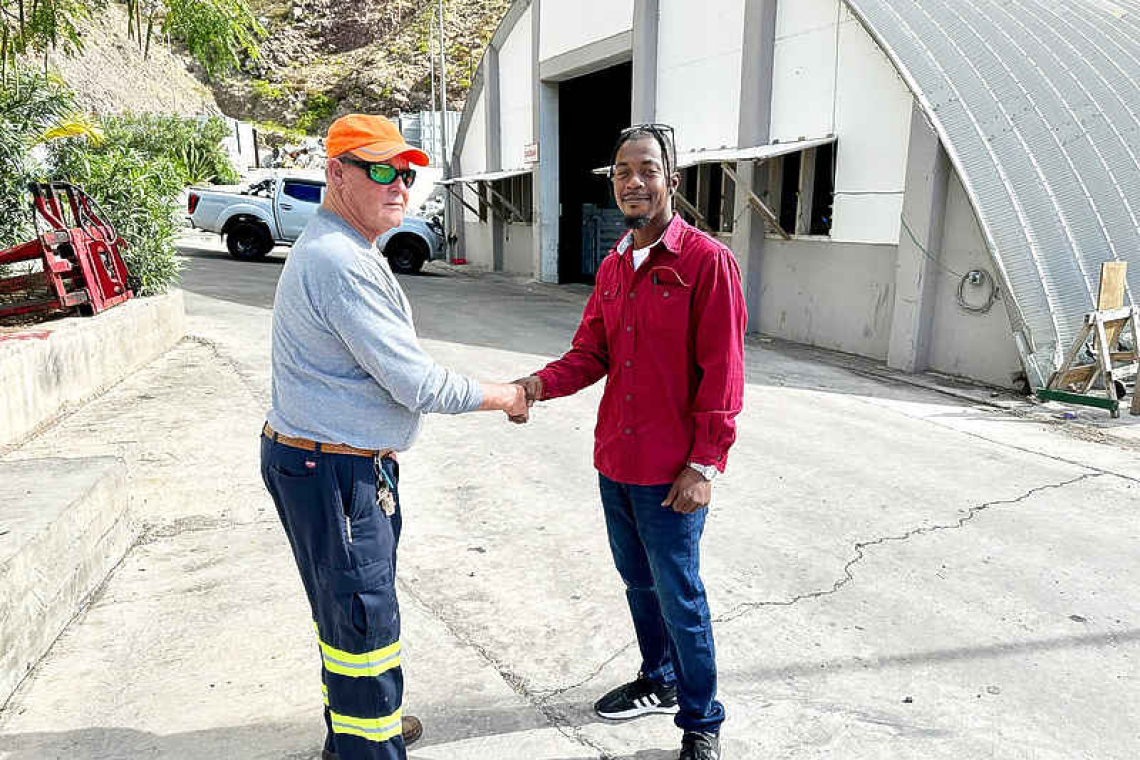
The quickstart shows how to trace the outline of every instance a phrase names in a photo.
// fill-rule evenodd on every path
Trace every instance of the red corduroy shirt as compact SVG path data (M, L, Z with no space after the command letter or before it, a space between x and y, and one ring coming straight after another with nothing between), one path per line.
M735 418L742 406L744 378L743 340L747 318L738 265L729 249L675 215L659 243L635 272L632 261L633 233L627 234L601 263L594 288L569 352L537 373L543 383L544 400L573 394L606 376L607 380L596 427L595 466L606 477L625 484L652 485L671 483L689 462L716 466L723 472L729 450L736 437Z

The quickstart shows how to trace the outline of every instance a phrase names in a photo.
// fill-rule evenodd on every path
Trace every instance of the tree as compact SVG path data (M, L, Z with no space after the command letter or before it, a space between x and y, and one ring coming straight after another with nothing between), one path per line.
M243 55L255 59L258 55L257 41L266 33L244 0L164 0L166 8L162 24L163 31L186 45L191 55L204 66L208 78L241 65Z
M33 153L33 148L46 141L67 137L79 137L97 141L101 138L101 129L76 114L73 95L59 79L20 66L11 72L10 85L0 85L0 249L28 239L32 235L26 188L28 182L42 178L44 167Z
M106 0L0 0L0 80L7 82L10 69L14 67L18 57L43 53L46 61L46 54L49 50L58 49L66 53L75 52L82 48L82 24L96 11L105 8Z

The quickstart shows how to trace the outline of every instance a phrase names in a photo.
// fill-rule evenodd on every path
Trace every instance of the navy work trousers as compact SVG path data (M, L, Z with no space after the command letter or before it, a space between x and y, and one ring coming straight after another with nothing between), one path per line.
M699 575L699 546L707 512L705 507L687 515L662 506L672 484L642 486L619 483L599 474L601 497L613 559L626 587L627 598L642 658L641 675L659 683L677 686L679 710L674 722L683 730L717 733L725 717L724 707L716 700L717 676L711 620L704 587Z
M316 629L321 658L326 728L325 749L343 760L405 760L406 754L401 728L403 677L400 665L400 619L394 584L397 546L402 522L395 486L398 480L398 463L386 457L378 464L370 457L307 451L276 442L263 434L261 441L262 478L274 501L306 591ZM397 509L393 515L386 515L376 501L382 469L392 484Z

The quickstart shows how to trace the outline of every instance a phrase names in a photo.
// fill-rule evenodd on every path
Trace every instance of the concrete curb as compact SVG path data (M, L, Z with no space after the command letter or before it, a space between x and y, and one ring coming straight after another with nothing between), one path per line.
M24 332L5 335L0 344L0 448L23 440L57 416L69 405L75 405L103 391L173 347L185 335L185 315L182 290L173 290L165 295L131 300L94 318L74 317L33 326Z
M4 705L20 684L125 555L139 533L129 513L128 469L124 461L113 456L78 459L39 459L0 463L0 503L5 504L0 533L0 706Z

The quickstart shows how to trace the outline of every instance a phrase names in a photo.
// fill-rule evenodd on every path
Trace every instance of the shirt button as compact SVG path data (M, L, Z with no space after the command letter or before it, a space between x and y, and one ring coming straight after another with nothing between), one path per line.
M663 292L663 297L668 298L670 294L667 290Z
M632 401L633 397L631 394L627 394L625 398L626 401Z
M634 299L636 294L635 292L631 292L629 296L630 299Z
M627 367L631 367L632 365L632 361L628 360L625 362L625 366Z
M627 325L626 328L626 332L632 332L633 330L633 326L631 325Z
M633 431L632 430L631 428L626 428L623 432L627 435L631 435Z

